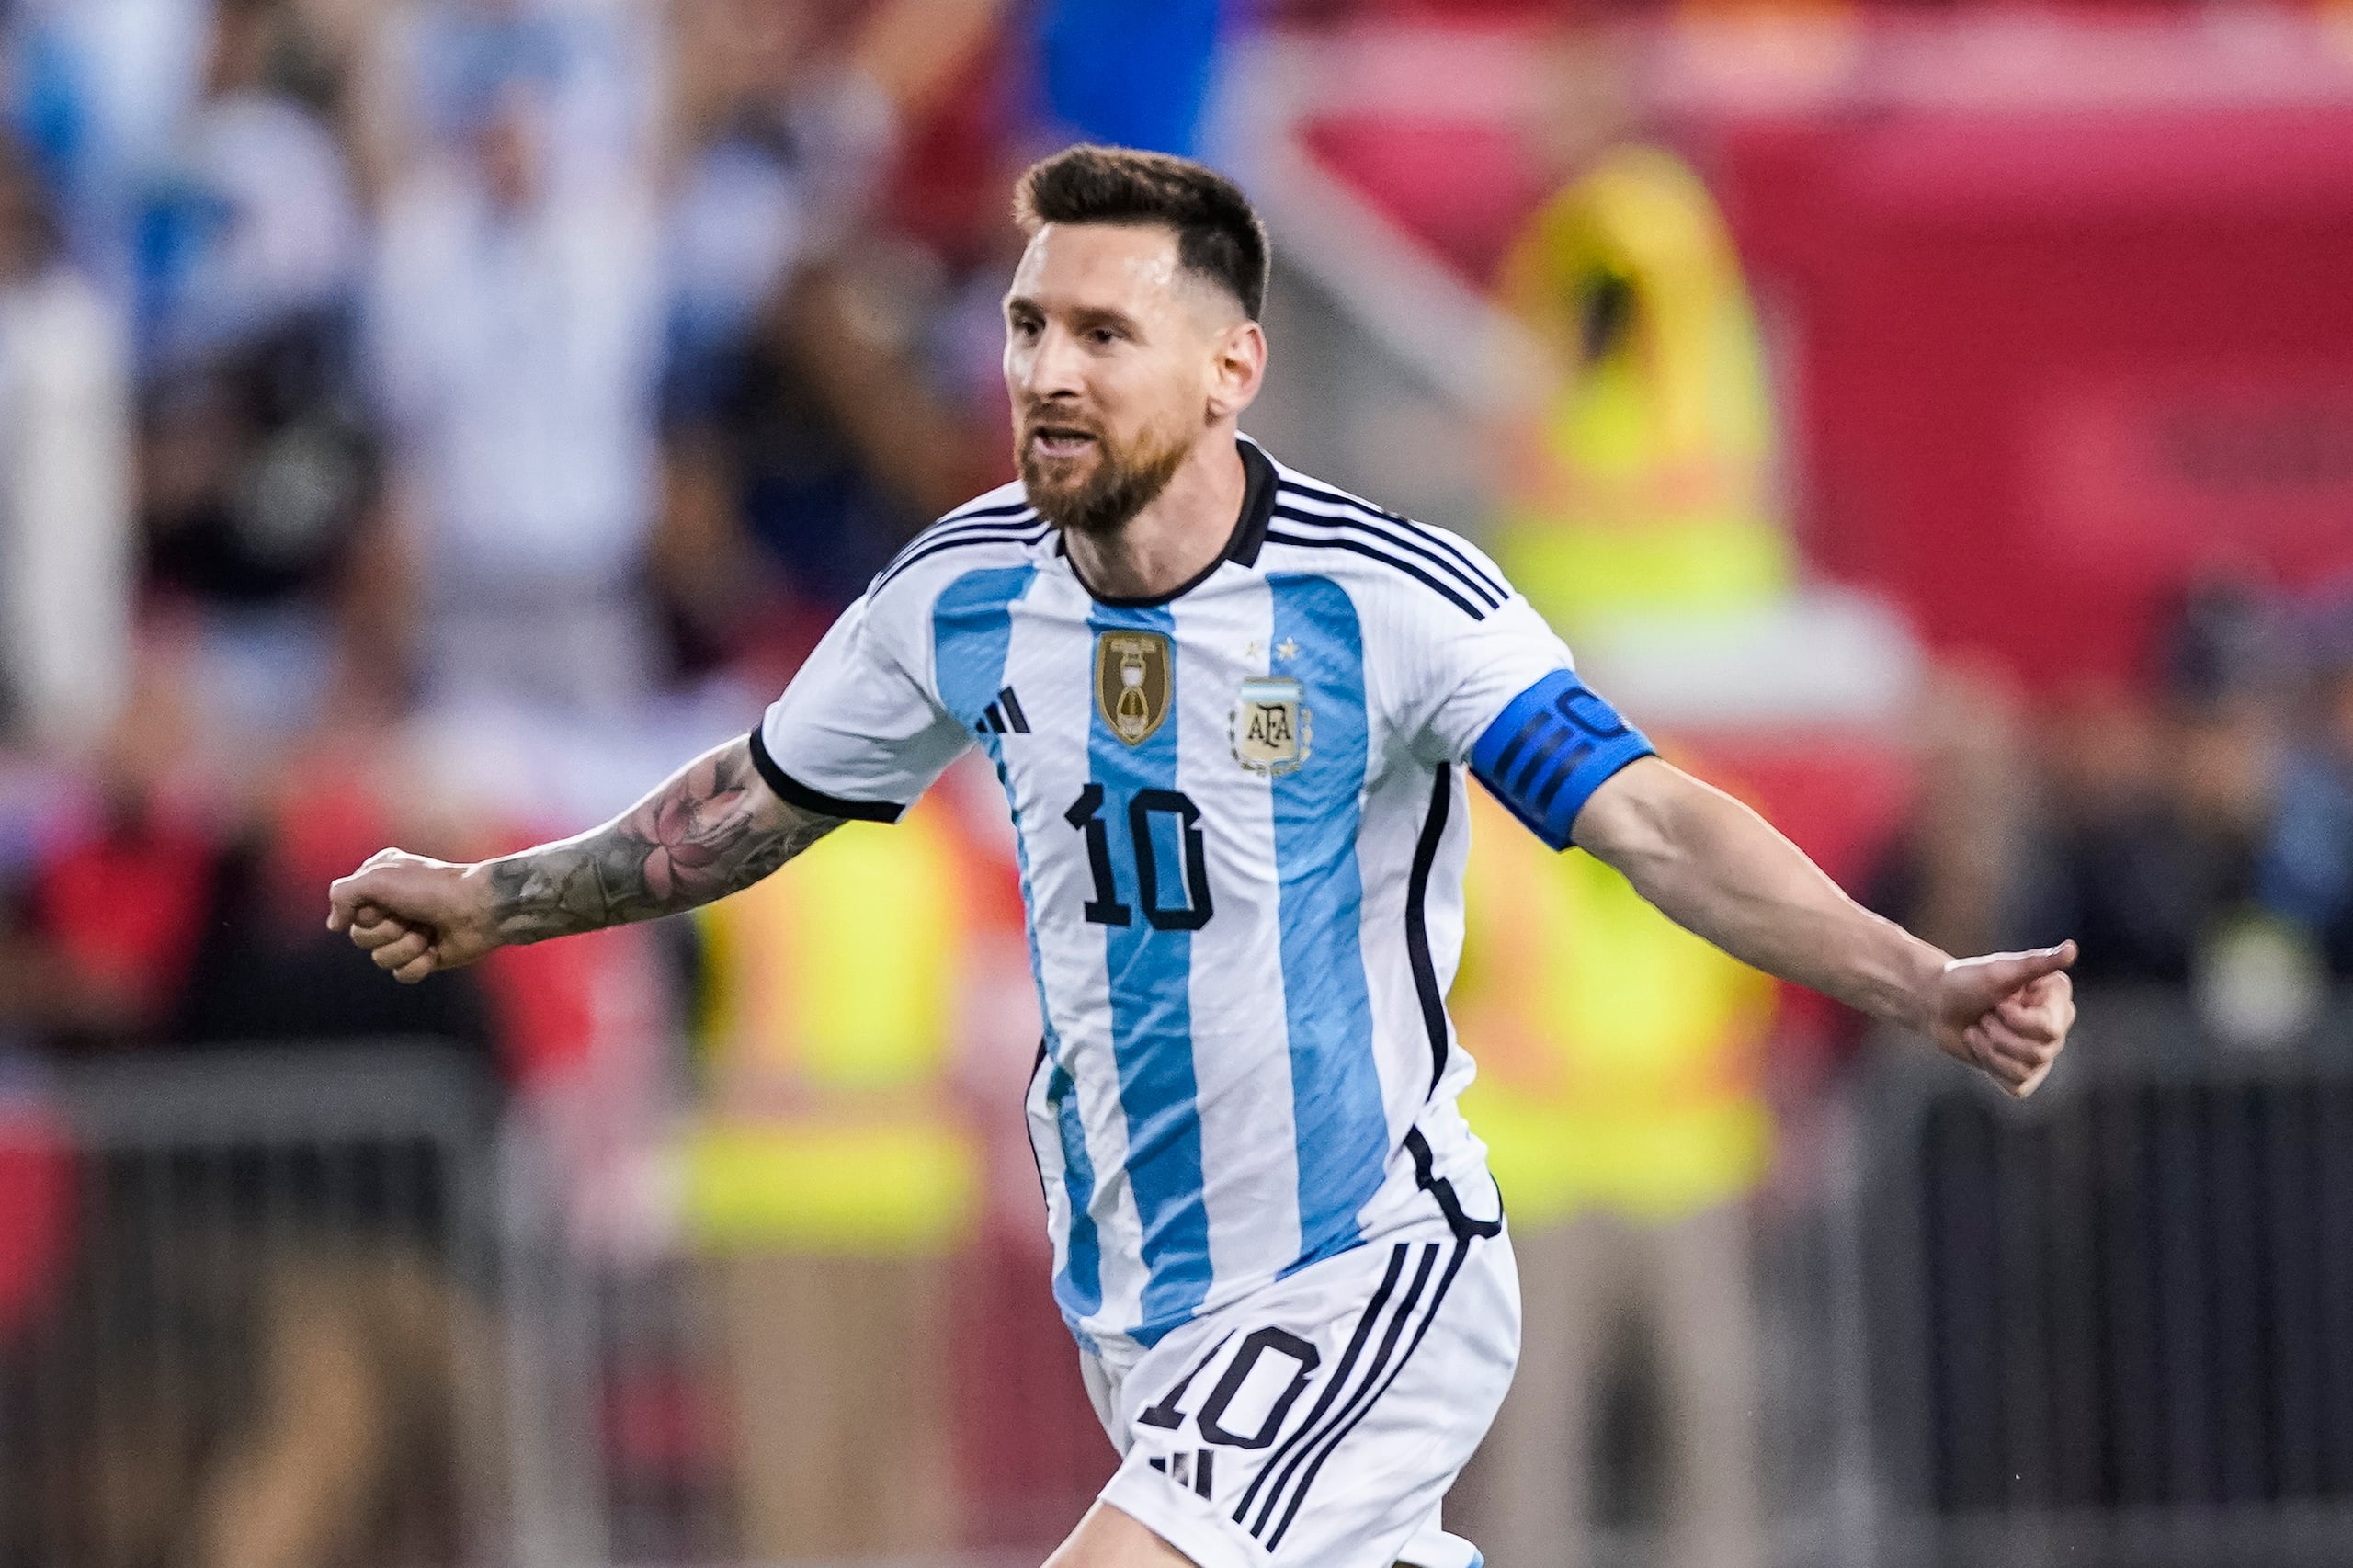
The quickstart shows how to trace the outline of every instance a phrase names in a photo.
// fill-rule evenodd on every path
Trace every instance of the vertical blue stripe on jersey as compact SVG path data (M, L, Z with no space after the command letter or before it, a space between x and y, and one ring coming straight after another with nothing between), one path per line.
M1086 1208L1095 1189L1094 1172L1073 1078L1057 1062L1050 1073L1047 1100L1056 1119L1063 1161L1063 1182L1071 1210L1063 1267L1053 1286L1057 1302L1074 1335L1084 1339L1083 1321L1101 1309L1100 1249L1096 1222Z
M975 728L983 711L999 696L1010 643L1012 605L1023 597L1037 574L1034 565L1025 565L969 572L948 585L935 602L933 615L936 682L943 706L969 728ZM994 759L999 757L1003 736L984 733L981 738Z
M1148 1346L1192 1314L1208 1294L1211 1272L1189 1003L1190 932L1152 926L1142 906L1135 857L1152 849L1131 844L1128 805L1140 790L1176 789L1183 676L1172 614L1165 608L1116 608L1098 604L1090 617L1090 688L1095 644L1107 631L1147 631L1170 639L1170 686L1167 714L1156 732L1131 748L1110 729L1097 702L1091 703L1089 753L1093 780L1102 785L1120 900L1132 911L1130 925L1104 926L1113 1045L1128 1131L1126 1172L1142 1226L1142 1256L1149 1270L1132 1337ZM1185 886L1180 858L1158 860L1161 902L1172 907Z
M943 706L975 731L1004 785L1006 779L1003 753L1006 736L977 725L978 717L1002 690L1011 633L1011 606L1024 596L1035 576L1035 567L1027 565L972 572L951 583L934 604L935 677ZM1054 1284L1054 1294L1074 1334L1081 1333L1078 1321L1098 1311L1101 1303L1099 1241L1091 1210L1096 1186L1073 1080L1061 1062L1061 1049L1046 1003L1034 922L1027 922L1029 955L1048 1051L1054 1060L1048 1096L1062 1146L1064 1187L1069 1216L1064 1264ZM1015 809L1016 845L1025 910L1033 909L1025 825Z
M1371 1011L1360 946L1362 889L1357 849L1369 745L1361 631L1353 604L1338 584L1313 574L1274 574L1267 578L1273 603L1272 639L1279 654L1269 673L1301 681L1309 755L1302 767L1272 779L1274 837L1279 888L1279 936L1293 1102L1302 1252L1293 1268L1346 1249L1359 1240L1356 1215L1381 1187L1390 1149L1384 1100L1373 1049Z

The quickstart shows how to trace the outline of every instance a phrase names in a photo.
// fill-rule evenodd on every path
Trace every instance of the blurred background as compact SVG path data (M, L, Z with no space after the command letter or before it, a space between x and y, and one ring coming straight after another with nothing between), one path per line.
M1449 1508L1498 1566L2353 1563L2353 11L2339 4L1557 0L7 0L0 5L0 1565L111 1568L1036 1562L1112 1467L1049 1300L1040 1199L1017 1112L1038 1028L1001 801L960 770L894 830L851 824L777 881L691 919L516 951L411 992L322 930L324 882L385 843L468 859L590 825L756 717L832 616L926 519L1010 475L995 305L1017 249L1006 192L1026 161L1082 136L1208 156L1245 183L1274 231L1273 373L1249 427L1285 460L1483 541L1668 754L1758 804L1855 893L1956 952L2080 938L2079 1043L2026 1106L1673 931L1586 857L1549 857L1482 799L1458 1015L1528 1284L1527 1359L1506 1415Z

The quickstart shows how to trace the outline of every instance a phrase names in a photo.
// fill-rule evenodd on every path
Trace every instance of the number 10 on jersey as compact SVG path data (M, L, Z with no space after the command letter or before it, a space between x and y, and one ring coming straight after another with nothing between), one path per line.
M1206 866L1206 846L1198 807L1181 791L1154 788L1136 790L1127 798L1123 814L1101 783L1088 782L1064 814L1065 821L1084 835L1094 886L1092 898L1084 905L1084 919L1101 926L1128 926L1134 914L1120 898L1111 840L1117 815L1124 814L1127 844L1144 918L1156 930L1198 930L1214 913ZM1161 858L1164 838L1181 869L1181 879L1168 875ZM1163 888L1183 894L1180 904L1165 901ZM1107 822L1107 802L1115 815Z

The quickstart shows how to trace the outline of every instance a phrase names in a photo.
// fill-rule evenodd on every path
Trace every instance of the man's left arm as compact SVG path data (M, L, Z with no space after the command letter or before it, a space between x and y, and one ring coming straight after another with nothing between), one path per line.
M2074 942L2029 952L1955 959L1858 904L1792 844L1745 805L1654 756L1643 756L1617 769L1576 810L1572 841L1621 872L1642 895L1679 924L1761 971L1824 993L1876 1018L1923 1033L1949 1054L1983 1070L2015 1097L2039 1087L2064 1043L2075 1013L2066 970L2076 955Z

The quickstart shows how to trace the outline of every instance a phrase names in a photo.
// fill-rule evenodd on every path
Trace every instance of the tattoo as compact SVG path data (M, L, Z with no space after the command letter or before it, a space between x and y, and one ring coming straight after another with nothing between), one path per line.
M758 778L745 738L700 756L619 819L589 833L493 862L489 872L498 934L505 943L528 943L680 913L733 893L765 878L840 824L842 819L802 811L777 798Z

